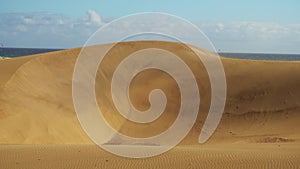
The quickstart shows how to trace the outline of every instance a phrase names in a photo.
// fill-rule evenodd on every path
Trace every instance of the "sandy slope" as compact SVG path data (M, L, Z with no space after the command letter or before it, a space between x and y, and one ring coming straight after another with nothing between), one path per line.
M94 145L38 145L0 146L0 167L12 169L22 168L41 169L39 168L52 169L58 169L84 168L89 169L93 168L97 169L110 168L164 168L168 169L181 168L192 168L199 169L218 168L222 169L259 168L271 168L269 169L281 168L285 169L289 168L294 169L299 168L299 150L295 149L292 149L293 145L286 144L279 147L276 145L253 145L249 144L248 146L241 145L237 146L230 145L199 146L179 146L159 156L143 159L133 159L118 157L104 151Z
M0 144L88 144L92 143L81 128L75 114L72 102L71 83L73 70L80 48L12 59L0 59ZM300 62L287 62L255 61L222 58L227 81L227 97L225 111L219 127L206 145L238 145L245 148L250 147L258 151L261 149L254 145L290 145L285 149L280 149L287 154L291 151L293 156L300 157L300 146L299 142L300 136L300 74ZM201 102L199 114L196 123L190 133L180 145L196 145L201 128L206 117L210 101L210 87L208 76L202 64L194 54L183 44L153 41L122 43L116 46L116 50L111 51L106 58L100 68L106 71L97 73L96 84L97 100L107 119L113 127L125 134L138 137L147 137L163 131L172 124L176 117L180 101L180 95L175 81L163 72L154 70L144 72L137 75L130 86L130 95L133 103L139 110L146 110L149 106L148 97L149 91L154 88L162 88L168 97L168 102L165 113L157 120L149 124L135 124L126 120L118 114L112 104L110 89L111 75L122 58L137 50L149 47L157 47L171 51L181 57L191 69L196 76L201 95ZM111 143L122 143L122 141L112 138ZM278 150L270 148L270 153ZM1 146L6 151L13 151Z

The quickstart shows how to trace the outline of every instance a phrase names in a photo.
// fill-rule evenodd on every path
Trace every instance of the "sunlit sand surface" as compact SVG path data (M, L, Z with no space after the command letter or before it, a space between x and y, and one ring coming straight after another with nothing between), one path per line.
M16 145L0 146L0 152L1 168L31 168L35 169L42 168L116 168L199 168L257 168L298 168L300 164L299 159L299 149L293 148L298 145L287 144L279 146L278 144L264 145L251 144L243 145L224 145L198 146L179 146L161 155L143 159L135 159L125 158L113 155L105 151L94 145ZM144 147L139 146L142 152Z
M161 88L166 94L168 101L165 112L159 119L148 124L135 124L120 116L113 106L109 88L112 73L122 58L135 51L149 47L156 47L171 51L179 55L191 69L195 75L200 90L201 100L199 112L195 125L183 141L173 149L159 156L143 159L132 159L120 157L107 152L94 145L81 127L74 110L72 99L72 76L74 67L80 48L9 59L0 59L0 168L118 168L261 168L300 168L300 124L300 62L256 61L222 58L227 82L227 94L225 111L217 129L210 139L204 144L198 144L198 138L209 108L211 98L209 79L204 67L194 53L183 44L157 41L144 41L142 42L130 42L118 44L115 50L109 53L101 68L105 73L98 72L95 89L98 103L107 121L118 131L129 136L140 137L147 137L155 135L169 127L175 121L180 102L180 95L178 87L173 79L165 73L155 70L146 71L137 75L133 80L130 89L131 102L141 111L149 109L148 94L154 88ZM120 146L126 149L134 146L142 150L161 145L128 145L129 143L112 136L108 143L112 146ZM200 49L205 56L211 53Z

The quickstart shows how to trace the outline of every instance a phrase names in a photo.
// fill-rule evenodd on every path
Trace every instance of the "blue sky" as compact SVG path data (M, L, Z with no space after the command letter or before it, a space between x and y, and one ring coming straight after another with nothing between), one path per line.
M138 0L124 1L114 1L94 0L82 1L60 0L45 1L39 0L0 0L0 43L4 43L6 46L23 47L35 47L66 48L82 46L90 35L105 23L125 15L140 12L165 12L182 17L192 22L201 28L211 40L215 46L223 51L236 52L260 52L283 53L300 53L300 1L296 0L267 0L235 1L231 0L225 1L218 0L194 1L182 1L170 0L160 1L156 0L152 1L142 1ZM76 37L72 37L75 33Z
M49 12L63 14L69 17L81 17L88 9L92 9L104 16L108 17L117 18L126 15L139 12L165 12L180 16L194 22L201 21L253 21L268 22L291 23L300 23L300 11L299 13L300 4L300 0L255 0L249 1L227 0L228 1L220 0L207 0L203 1L199 0L188 1L170 0L161 0L143 1L139 0L119 1L90 0L86 1L62 0L54 0L46 2L42 0L28 0L24 1L16 0L1 0L1 4L0 9L1 13L20 12Z

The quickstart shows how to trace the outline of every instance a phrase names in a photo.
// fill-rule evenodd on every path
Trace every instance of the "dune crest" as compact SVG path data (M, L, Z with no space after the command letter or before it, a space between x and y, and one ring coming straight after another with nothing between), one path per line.
M88 144L92 143L81 127L77 119L72 100L72 76L74 67L80 48L10 59L0 60L0 144ZM227 94L225 110L220 124L208 144L213 143L289 143L298 144L300 137L299 133L300 109L300 63L298 62L256 61L222 58L227 82ZM115 50L111 52L100 68L104 69L105 73L97 72L96 85L97 100L107 119L115 129L122 133L139 137L148 137L164 130L175 120L180 102L180 94L174 80L164 72L153 70L138 74L134 79L129 92L133 103L140 111L149 108L148 95L150 90L156 87L163 89L168 97L168 103L165 114L153 123L139 126L119 116L113 107L109 93L109 87L104 87L110 83L110 77L121 58L132 52L149 47L156 47L168 50L177 54L187 63L195 75L198 83L201 96L200 110L195 124L191 131L181 144L198 144L198 137L209 107L210 99L210 86L208 77L203 65L185 45L179 43L155 41L119 43ZM112 137L111 144L122 144L122 140ZM205 55L210 53L200 49Z

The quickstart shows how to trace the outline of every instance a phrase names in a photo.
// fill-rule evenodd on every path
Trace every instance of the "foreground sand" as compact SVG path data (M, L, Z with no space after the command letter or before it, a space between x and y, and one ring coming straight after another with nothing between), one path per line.
M226 169L237 168L299 168L300 163L299 158L299 149L294 149L292 144L286 144L279 147L277 144L262 145L252 144L246 145L221 145L199 146L179 146L159 156L143 159L131 159L118 157L106 152L94 145L14 145L0 146L0 167L12 169L17 168L30 168L34 169L47 168L71 168L84 168L88 169L95 168L169 168L201 168L205 169L210 168L222 168Z
M300 168L300 124L300 62L292 62L254 61L222 58L227 81L227 94L225 111L220 124L211 139L202 146L197 143L198 137L207 113L210 101L209 84L209 80L203 66L186 46L181 44L165 42L149 42L138 42L122 43L118 45L116 49L123 49L121 53L117 50L110 53L112 60L107 59L101 68L106 70L104 74L98 73L96 83L97 100L107 119L118 131L131 136L146 137L156 134L170 126L176 117L176 111L180 102L178 88L172 79L162 72L156 71L151 71L140 74L133 80L130 92L133 104L142 111L149 107L148 98L149 91L155 87L163 89L169 99L164 115L155 122L150 124L137 126L122 118L111 105L111 97L106 84L110 84L110 77L120 60L128 54L140 49L150 47L157 47L169 50L179 55L190 67L196 76L201 95L201 102L199 114L196 123L187 137L174 149L160 156L141 160L120 158L98 149L85 134L77 120L72 101L71 82L75 62L80 49L74 49L11 59L0 59L0 168L76 168L90 168L119 167L128 168L132 167L160 168ZM109 143L116 144L127 144L113 137Z

